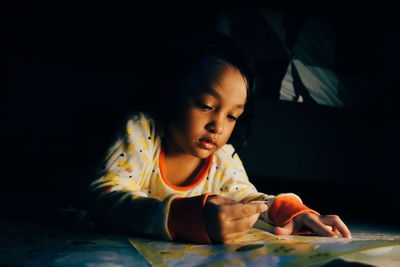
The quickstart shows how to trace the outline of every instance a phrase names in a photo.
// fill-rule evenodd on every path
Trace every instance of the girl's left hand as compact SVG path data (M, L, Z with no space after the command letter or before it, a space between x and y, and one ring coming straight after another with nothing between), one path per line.
M293 233L298 232L304 228L306 228L310 230L318 235L328 237L338 237L351 238L351 234L349 230L342 220L336 215L318 215L310 212L306 212L296 216L292 221L281 227L275 227L274 230L275 234L280 235L289 235Z

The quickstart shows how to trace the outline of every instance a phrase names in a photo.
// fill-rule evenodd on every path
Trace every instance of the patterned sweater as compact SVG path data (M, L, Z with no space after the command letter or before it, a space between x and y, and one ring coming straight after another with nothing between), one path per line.
M290 193L274 196L258 192L254 186L250 183L245 170L241 161L231 145L227 144L206 159L200 171L188 186L177 186L170 183L167 176L163 149L161 143L163 136L163 129L157 125L155 120L145 113L136 113L129 116L123 132L118 135L115 141L108 150L106 156L96 172L95 180L91 182L89 189L90 195L90 211L96 222L111 230L122 231L129 234L142 234L154 236L169 240L184 240L202 243L210 243L203 217L203 209L208 195L216 194L240 202L265 201L269 208L267 212L261 213L260 219L274 225L280 226L285 224L298 214L308 211L315 212L304 205L299 197Z

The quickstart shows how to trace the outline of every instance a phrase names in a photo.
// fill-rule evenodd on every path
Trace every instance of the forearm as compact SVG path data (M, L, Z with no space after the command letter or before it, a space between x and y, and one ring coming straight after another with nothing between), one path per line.
M175 195L170 195L162 201L146 196L141 192L117 191L105 193L107 190L98 190L91 193L91 198L90 211L96 223L104 228L114 231L140 235L149 235L168 240L182 240L200 243L210 243L204 222L203 213L205 202L209 194L192 197L182 198Z
M171 239L167 226L167 221L170 204L174 197L172 195L161 201L145 196L139 192L121 191L107 192L91 192L89 207L89 211L95 222L103 227L112 231L123 232L129 234L146 235L150 235L169 240Z

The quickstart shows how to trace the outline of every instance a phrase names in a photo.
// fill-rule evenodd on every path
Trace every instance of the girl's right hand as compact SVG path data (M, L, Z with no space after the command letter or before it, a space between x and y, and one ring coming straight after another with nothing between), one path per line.
M268 209L267 205L263 203L240 203L223 197L218 195L213 195L208 197L205 205L204 212L205 222L210 240L214 243L224 243L228 241L239 237L245 234L256 222L260 214Z

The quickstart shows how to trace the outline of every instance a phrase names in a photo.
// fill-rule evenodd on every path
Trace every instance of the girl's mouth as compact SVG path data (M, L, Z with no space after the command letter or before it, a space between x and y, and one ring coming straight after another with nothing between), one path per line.
M216 148L216 142L211 139L203 138L199 140L200 147L207 150L211 150Z

